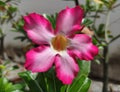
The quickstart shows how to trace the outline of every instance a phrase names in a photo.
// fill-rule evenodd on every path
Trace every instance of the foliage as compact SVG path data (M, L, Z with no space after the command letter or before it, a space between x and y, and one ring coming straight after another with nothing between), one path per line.
M17 4L21 1L17 0L0 0L0 58L4 58L4 53L3 55L4 49L4 39L6 35L5 32L5 26L6 26L10 23L11 24L15 21L15 17L17 14L18 11Z
M17 68L17 66L9 67L10 69L9 70L7 69L7 65L10 63L6 61L7 62L5 62L1 64L0 65L0 92L24 92L22 90L23 86L20 84L14 84L7 79L6 77L6 73L9 71L12 71Z
M79 66L81 69L81 70L78 75L73 82L72 85L63 85L55 76L54 67L47 72L45 73L34 74L28 71L23 72L19 73L20 77L24 79L24 80L28 86L30 90L28 91L33 92L37 92L35 91L40 92L74 92L72 91L79 92L87 92L90 86L91 82L91 80L87 77L90 71L90 62L82 61L78 60L79 64Z
M5 78L0 78L0 92L24 92L20 89L22 89L22 86L19 84L13 84L10 82Z

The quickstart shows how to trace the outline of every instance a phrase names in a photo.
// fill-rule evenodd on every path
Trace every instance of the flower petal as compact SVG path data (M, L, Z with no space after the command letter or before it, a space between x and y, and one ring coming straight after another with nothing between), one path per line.
M71 38L71 43L69 48L68 49L69 54L73 56L76 56L82 60L93 60L95 55L99 54L98 53L98 49L97 46L93 45L92 43L92 39L88 36L84 34L76 34L72 40Z
M34 13L29 14L28 16L24 16L24 20L25 24L24 25L24 29L27 33L28 37L34 42L37 44L47 44L51 38L52 36L53 38L53 30L51 25L50 22L41 15Z
M45 46L40 46L40 47L32 49L28 52L27 51L26 57L25 68L32 71L33 72L44 72L48 70L52 65L54 61L55 56L55 52L54 54L49 47Z
M60 80L65 84L71 84L74 78L77 74L79 70L79 67L78 66L72 57L70 57L67 53L63 53L65 54L61 56L56 56L55 63L57 76L59 80Z
M56 31L61 32L67 35L69 35L72 31L76 31L81 29L82 27L80 25L82 20L83 14L83 9L78 6L74 8L67 8L63 10L58 14L56 27Z

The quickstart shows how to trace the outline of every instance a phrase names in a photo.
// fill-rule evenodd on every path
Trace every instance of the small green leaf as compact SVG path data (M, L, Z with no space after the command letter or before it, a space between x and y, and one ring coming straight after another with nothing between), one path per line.
M56 18L57 14L53 15L46 15L45 13L45 17L51 22L53 28L55 29L56 25Z
M108 35L108 37L112 39L114 36L112 35Z
M98 32L100 32L104 30L105 26L105 24L100 24L98 28Z
M89 26L91 26L89 25L93 23L93 21L87 18L85 18L82 24L82 25Z
M13 38L16 40L20 39L22 41L26 40L26 37L24 36L20 36Z
M17 8L12 6L10 7L8 8L10 9L8 9L11 14L17 11Z
M96 59L94 60L97 64L101 64L100 60Z
M20 69L19 68L19 66L18 65L14 65L12 68L12 70Z

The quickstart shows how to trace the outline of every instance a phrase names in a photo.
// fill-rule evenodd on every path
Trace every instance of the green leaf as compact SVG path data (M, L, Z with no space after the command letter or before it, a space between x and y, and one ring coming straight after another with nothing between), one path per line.
M57 14L53 15L46 15L45 13L45 17L51 22L53 28L55 29L56 25L56 18Z
M112 39L114 36L112 35L108 35L108 37Z
M98 30L98 32L100 32L104 30L105 26L105 24L100 24Z
M36 80L40 86L42 88L43 92L60 92L61 86L63 85L59 79L58 81L58 77L57 79L54 69L55 68L52 68L48 71L43 73L39 73L36 79ZM34 89L34 88L33 87L33 89Z
M19 76L24 79L24 80L28 86L30 90L30 92L43 92L42 88L40 86L36 80L35 79L32 73L28 71L23 72L19 73Z
M90 88L91 80L90 79L83 75L84 76L79 77L77 81L74 81L67 91L68 92L88 92L89 86Z
M20 69L19 68L19 66L18 65L14 65L12 68L12 70Z
M28 42L29 40L26 33L23 28L24 24L24 22L22 18L21 17L18 21L14 22L12 26L14 28L10 31L17 32L18 32L22 34L22 36L19 36L15 37L15 40L21 39L19 40L23 41L27 40Z
M93 23L93 21L87 18L85 18L82 24L82 25L89 26L91 26L89 25Z
M6 5L5 2L1 1L0 2L0 6L5 6Z
M59 92L66 92L67 86L68 85L65 85L61 87L61 91Z
M16 7L10 6L12 7L8 7L10 8L8 9L11 14L17 11L17 7Z
M99 43L95 36L93 36L92 41L93 44L97 45Z
M26 40L26 37L24 36L20 36L13 38L16 40L20 39L22 41Z
M80 70L78 74L78 77L82 75L88 76L89 72L90 72L90 68L91 62L89 61L82 60L78 60L78 65L79 63Z
M5 78L0 78L0 92L24 92L20 90L22 89L22 85L18 84L16 84L14 85Z
M37 80L39 84L43 90L43 92L47 92L47 84L46 77L44 73L39 73L36 79L36 82Z
M94 60L97 64L101 64L100 60L96 59Z
M48 91L46 92L60 92L61 86L63 85L60 80L57 79L59 78L57 78L53 67L52 69L51 69L47 72L45 74L48 87Z

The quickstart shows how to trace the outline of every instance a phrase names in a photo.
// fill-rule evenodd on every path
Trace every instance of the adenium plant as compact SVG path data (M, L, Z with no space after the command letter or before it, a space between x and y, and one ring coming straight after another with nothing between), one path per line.
M86 34L77 34L77 32L80 32L85 27L81 25L81 24L83 16L84 13L82 8L78 6L71 8L68 7L59 12L56 21L56 27L57 28L53 29L51 24L45 17L41 15L36 13L32 13L26 16L24 16L24 30L26 31L28 38L32 40L34 43L38 45L38 47L32 49L26 53L26 57L25 68L33 72L45 72L49 70L52 66L55 66L56 74L56 75L60 81L61 80L63 84L71 84L73 80L76 76L79 70L80 70L78 65L76 59L85 60L90 61L88 60L93 60L96 55L98 54L98 50L97 46L93 45L92 40L90 36Z

